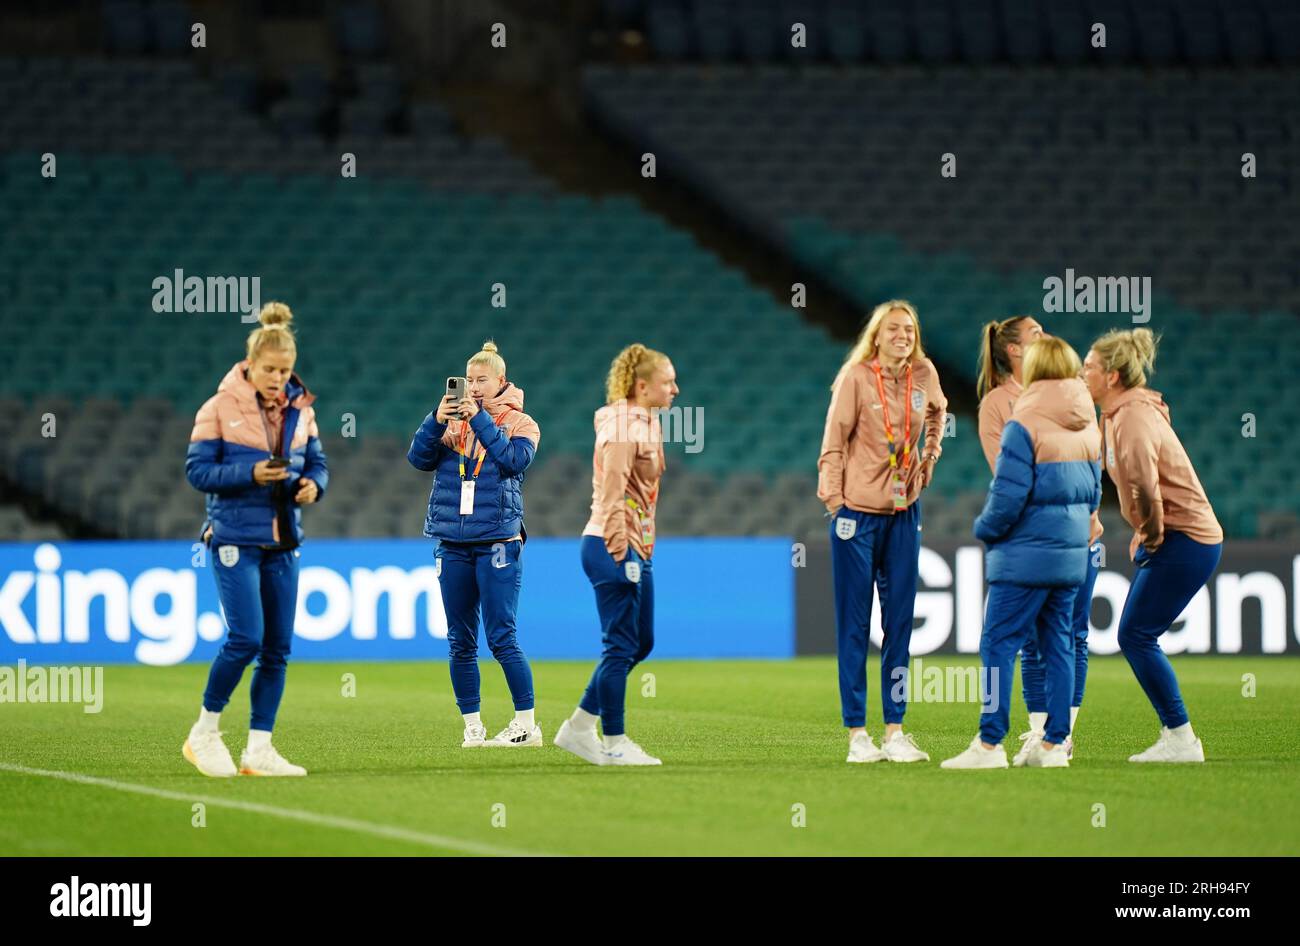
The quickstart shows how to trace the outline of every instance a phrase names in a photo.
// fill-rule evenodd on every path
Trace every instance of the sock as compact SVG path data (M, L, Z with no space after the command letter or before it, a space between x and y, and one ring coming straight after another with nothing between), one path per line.
M1070 734L1072 735L1080 708L1079 706L1072 706L1070 710Z
M1196 741L1190 722L1178 727L1171 729L1170 733L1172 737L1182 742L1189 743Z
M603 736L603 746L606 751L610 751L616 748L626 738L624 733L615 735L607 735Z
M578 707L570 718L570 721L574 728L583 731L594 731L599 717L598 715L589 713L580 707Z
M1030 712L1028 715L1030 728L1032 731L1041 733L1045 731L1045 728L1048 714L1045 712Z
M249 752L257 752L265 747L269 747L271 743L271 731L264 730L250 729L249 734L247 747Z
M515 710L515 719L525 726L531 728L534 724L534 709L531 708L526 710Z
M474 713L463 714L463 718L466 726L473 725L481 725L480 712L472 712Z
M198 733L214 732L218 731L221 712L211 712L201 707L199 720L194 724L193 732Z

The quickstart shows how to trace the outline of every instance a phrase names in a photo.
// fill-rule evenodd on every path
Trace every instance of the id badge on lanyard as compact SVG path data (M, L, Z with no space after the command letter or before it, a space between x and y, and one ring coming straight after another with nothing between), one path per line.
M471 479L461 481L461 487L460 506L459 511L460 515L472 515L473 511L475 488L475 481Z
M902 477L898 468L894 468L892 472L891 489L891 495L893 502L893 506L895 510L903 510L907 508L907 486L906 482Z
M892 426L879 361L875 360L872 364L881 405L882 419L886 432L889 450L890 490L893 506L896 511L907 509L907 483L903 475L909 466L911 446L911 419L913 392L913 374L911 364L906 367L906 391L904 399L904 425L902 441L902 460L898 456L898 447Z

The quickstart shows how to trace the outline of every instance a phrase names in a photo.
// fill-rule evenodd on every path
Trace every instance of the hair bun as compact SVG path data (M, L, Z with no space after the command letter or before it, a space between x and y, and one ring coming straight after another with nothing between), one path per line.
M496 353L500 350L492 339L489 339L484 342L481 351Z
M277 301L267 302L261 309L259 316L259 322L266 327L281 325L286 327L291 323L293 316L289 307L284 303Z

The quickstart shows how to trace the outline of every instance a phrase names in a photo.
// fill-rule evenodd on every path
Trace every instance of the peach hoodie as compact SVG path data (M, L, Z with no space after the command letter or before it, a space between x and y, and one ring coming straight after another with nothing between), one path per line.
M1103 465L1116 486L1124 519L1136 530L1138 541L1150 548L1162 542L1165 529L1180 531L1203 545L1223 542L1223 532L1187 454L1171 426L1169 409L1159 393L1142 386L1126 390L1102 413Z
M654 520L660 481L666 465L660 422L650 411L621 399L598 409L593 417L596 439L593 460L593 495L590 518L582 534L602 537L609 552L616 561L622 562L630 545L642 559L651 559L655 535Z
M982 448L991 471L995 471L997 457L999 453L1003 428L1012 415L1016 399L1023 390L1022 384L1009 374L1005 380L987 392L979 404L978 429Z
M893 515L894 510L890 487L889 450L875 375L868 361L853 365L836 380L829 405L819 460L818 498L830 508L846 507L854 511ZM909 507L921 492L921 461L924 454L940 455L946 403L934 364L926 357L911 363L913 370L913 405L911 427L911 457L905 474ZM887 370L882 372L890 419L901 453L907 385L905 369L901 367L896 378ZM924 448L918 447L923 426L925 431Z

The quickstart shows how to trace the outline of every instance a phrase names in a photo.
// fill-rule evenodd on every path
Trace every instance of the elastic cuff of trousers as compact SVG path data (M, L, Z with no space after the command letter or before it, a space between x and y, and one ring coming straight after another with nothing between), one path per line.
M865 717L850 719L844 717L844 726L847 728L865 728Z

